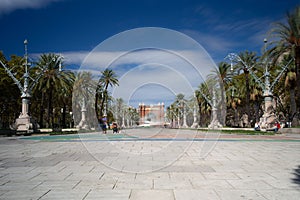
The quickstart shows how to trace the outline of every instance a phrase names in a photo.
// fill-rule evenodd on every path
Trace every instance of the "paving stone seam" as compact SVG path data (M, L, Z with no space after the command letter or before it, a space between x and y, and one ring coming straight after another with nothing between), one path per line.
M132 194L132 190L131 188L130 193L128 199L130 199Z
M40 200L41 199L51 191L51 189L50 189L41 196L36 200Z
M97 167L93 166L92 169L89 170L89 174L90 173Z
M225 183L226 181L228 185L229 184L232 188L233 189L238 189L236 188L231 184L230 183L227 179L225 179Z
M38 174L34 176L27 180L29 180L29 181L41 175L42 173L41 172L39 173Z
M103 172L101 176L100 175L99 180L101 180L105 174L105 172Z
M82 181L83 180L79 180L72 188L73 189L75 189Z
M0 185L1 186L3 186L12 181L8 180L8 181Z
M73 175L73 172L70 173L70 174L66 176L63 180L64 181L69 177Z
M256 189L253 190L258 193L260 195L267 200L271 200L270 199L266 197L263 193L260 192Z
M43 181L41 182L32 188L31 190L35 190L38 186L42 185L45 181Z
M175 194L174 189L170 190L172 191L173 199L175 200L176 198Z
M64 170L66 167L67 169L67 166L63 166L62 168L57 171L60 172ZM55 166L59 164L57 162L57 164ZM59 161L59 163L60 163L60 162Z
M82 199L82 200L86 199L86 198L92 190L91 188L87 193Z
M212 189L213 191L219 199L220 200L222 200L222 198L218 192L217 192L215 188Z

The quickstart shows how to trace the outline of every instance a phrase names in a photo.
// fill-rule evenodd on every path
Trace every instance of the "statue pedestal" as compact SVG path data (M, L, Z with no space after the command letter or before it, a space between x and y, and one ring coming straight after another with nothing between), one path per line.
M216 120L214 121L213 121L209 124L208 128L211 129L220 129L224 127L218 122L220 121Z
M198 128L198 124L195 122L194 122L191 127L192 128Z
M81 114L81 120L76 128L87 130L91 129L90 128L88 124L87 125L86 117L86 113L87 111L85 106L85 102L84 102L82 107Z
M219 121L218 122L217 115L217 110L214 106L212 110L212 120L208 127L210 129L218 129L223 128L223 127Z
M187 124L183 124L184 125L180 127L182 128L189 128Z
M36 127L33 125L35 124L33 120L30 116L20 116L20 117L16 119L15 126L15 130L16 128L17 133L26 132L26 133L30 133L34 132Z
M272 96L265 96L265 107L263 116L260 119L260 126L261 130L266 130L271 128L275 126L276 121L278 121L277 117L276 116L274 111L275 109L274 105L273 98Z
M89 130L91 128L87 125L86 121L81 120L79 124L78 123L78 127L77 125L76 128L85 130Z

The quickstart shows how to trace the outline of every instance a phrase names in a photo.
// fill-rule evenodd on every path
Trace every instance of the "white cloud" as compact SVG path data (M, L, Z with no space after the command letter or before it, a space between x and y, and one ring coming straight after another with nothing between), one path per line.
M43 7L53 2L63 1L61 0L0 0L0 15L3 14L13 12L14 10L21 9L26 9L30 8L31 9L35 9Z
M210 74L215 65L208 54L202 48L202 51L182 50L175 50L169 51L157 49L147 49L143 50L126 52L121 51L111 52L66 52L62 53L65 59L66 64L74 64L81 65L80 70L85 71L90 71L94 76L99 77L100 73L106 68L111 68L117 73L119 80L120 86L115 88L112 92L114 98L122 98L127 102L143 102L148 103L167 102L174 98L177 94L182 93L187 97L192 96L195 88L204 81L207 75Z
M216 66L208 54L204 51L197 51L181 50L168 51L157 49L146 49L146 50L127 52L118 51L114 52L66 52L62 53L64 60L67 65L75 64L80 66L80 70L89 71L94 71L94 74L100 73L102 71L106 68L112 68L121 75L125 74L133 67L148 64L152 64L157 65L166 66L183 74L190 76L194 75L199 74L204 78L211 72L211 69Z
M191 84L189 79L186 77L188 72L185 74L167 66L156 64L148 64L140 65L130 70L119 78L120 86L115 88L112 93L114 97L119 98L123 98L127 102L149 102L153 104L159 102L165 102L169 100L174 98L177 94L181 93L189 95L193 93L193 88Z
M204 82L207 76L215 68L215 64L212 60L210 56L201 45L191 38L179 32L162 28L149 27L147 28L140 28L126 31L111 37L101 43L90 52L64 52L63 55L67 64L75 64L80 65L80 71L89 71L94 75L95 79L99 79L100 74L106 67L114 70L118 76L121 85L114 92L116 98L122 98L126 101L131 101L133 96L135 101L147 102L155 100L157 101L152 103L162 102L179 93L183 93L187 96L193 95L194 89L198 87L200 83ZM137 91L143 90L142 95L138 95Z

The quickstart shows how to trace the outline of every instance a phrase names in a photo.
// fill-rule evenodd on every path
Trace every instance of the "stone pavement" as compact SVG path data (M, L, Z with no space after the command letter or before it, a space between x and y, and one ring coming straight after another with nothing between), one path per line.
M237 137L233 135L225 139L217 134L196 133L192 131L176 132L176 139L170 136L176 130L155 130L153 131L160 134L159 138L149 135L153 130L142 130L136 129L117 136L97 134L86 134L78 138L73 136L55 137L28 137L24 139L20 137L0 138L0 199L90 199L128 199L132 200L141 199L169 200L198 199L222 200L249 199L289 199L300 199L300 138L295 136L273 136ZM201 139L196 140L187 139L192 135Z

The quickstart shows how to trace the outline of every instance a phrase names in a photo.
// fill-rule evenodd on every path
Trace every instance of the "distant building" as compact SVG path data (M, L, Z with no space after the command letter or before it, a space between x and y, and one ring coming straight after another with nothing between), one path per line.
M139 115L140 119L139 124L142 125L146 123L148 123L151 125L163 125L164 123L164 103L159 103L155 105L145 105L144 103L140 103L139 106Z

